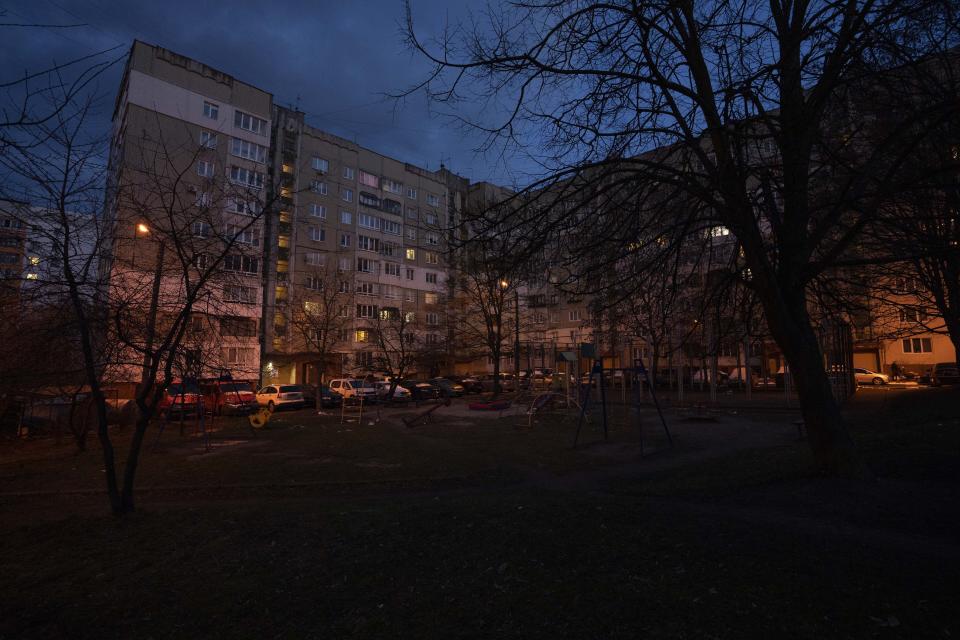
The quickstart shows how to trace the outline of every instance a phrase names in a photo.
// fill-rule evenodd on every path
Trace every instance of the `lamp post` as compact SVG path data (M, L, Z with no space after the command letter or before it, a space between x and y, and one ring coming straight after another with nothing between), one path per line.
M519 307L519 290L515 288L515 328L514 361L515 389L518 394L519 390L520 379L519 375L520 371L520 330Z
M150 305L148 311L144 353L143 357L141 382L146 385L150 377L150 362L156 330L156 323L165 248L165 242L161 239L158 246L151 293ZM144 236L149 236L151 230L145 223L138 223L137 228L137 233Z

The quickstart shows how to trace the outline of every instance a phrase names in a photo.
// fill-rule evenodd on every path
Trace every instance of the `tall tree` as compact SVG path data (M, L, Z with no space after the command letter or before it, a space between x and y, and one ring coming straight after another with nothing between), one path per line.
M951 2L931 0L857 2L708 2L547 0L511 3L485 21L452 29L433 42L420 40L408 16L407 36L412 47L435 65L421 87L439 104L483 104L483 114L498 120L475 122L490 134L489 144L544 151L535 155L549 173L520 192L511 219L487 212L488 228L524 233L529 252L549 249L562 234L564 254L574 259L585 278L615 257L657 241L662 227L721 225L732 231L772 334L787 359L799 393L812 451L824 470L854 475L868 474L852 444L830 386L806 294L811 282L834 266L873 221L903 158L894 151L914 142L916 129L895 128L837 175L832 155L846 144L861 116L844 112L844 93L865 69L890 68L956 43L956 16ZM645 190L667 191L694 204L677 220L678 207L648 207L638 195ZM910 26L922 19L938 36L910 42ZM929 104L928 118L956 111L956 103ZM622 287L635 287L637 273L623 273ZM571 229L590 230L567 241Z

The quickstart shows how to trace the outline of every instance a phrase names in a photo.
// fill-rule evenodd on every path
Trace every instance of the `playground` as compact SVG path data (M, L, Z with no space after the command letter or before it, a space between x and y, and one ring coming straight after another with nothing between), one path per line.
M832 637L946 637L957 632L951 583L959 566L958 523L960 420L955 390L901 389L860 394L847 410L858 445L880 478L868 485L818 477L795 412L774 403L747 411L736 405L707 407L699 401L662 407L670 439L654 405L608 402L605 434L600 403L589 404L575 447L579 408L543 405L530 416L535 397L502 410L470 410L472 398L419 406L279 411L254 430L246 417L217 418L200 431L190 421L169 423L158 440L152 426L138 486L138 512L119 520L107 515L98 451L79 455L51 439L5 442L0 454L0 529L7 551L0 562L0 637L303 637L325 632L337 637L679 637ZM114 435L122 453L130 430L119 426Z

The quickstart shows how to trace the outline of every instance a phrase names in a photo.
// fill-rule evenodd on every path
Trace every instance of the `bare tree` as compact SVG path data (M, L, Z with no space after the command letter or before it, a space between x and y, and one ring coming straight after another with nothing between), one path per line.
M305 290L291 300L292 311L290 323L303 353L311 358L322 382L338 346L342 346L342 334L352 321L348 312L352 297L350 293L351 280L345 277L343 273L325 262L321 265L315 265L306 275ZM321 393L318 385L316 393Z
M417 328L415 315L410 312L403 313L398 307L383 307L375 310L369 330L375 347L370 364L370 369L383 373L391 378L387 401L392 402L396 388L409 372L418 363L422 340Z
M826 471L860 475L868 474L850 440L832 392L808 306L807 286L834 266L875 219L903 159L893 150L913 143L916 129L891 128L885 140L868 148L838 175L833 152L848 147L862 116L843 112L845 91L880 67L889 68L956 43L955 16L951 2L890 0L866 3L768 3L632 1L602 3L574 0L567 2L515 2L483 23L452 28L436 42L422 42L408 18L409 44L435 65L422 86L436 102L482 104L495 120L476 123L490 134L490 145L545 150L536 156L550 172L520 192L512 219L487 214L490 228L526 234L530 254L557 244L544 229L560 234L589 228L590 232L563 244L565 254L585 278L609 262L615 251L596 251L598 243L620 244L620 255L658 241L663 230L714 224L728 228L736 239L738 256L763 307L770 330L787 359L798 389L813 455ZM677 220L681 207L646 207L641 194L648 191L672 192L693 205ZM928 104L929 119L956 112L956 103ZM908 44L917 20L937 34ZM619 285L629 291L636 274L625 272Z

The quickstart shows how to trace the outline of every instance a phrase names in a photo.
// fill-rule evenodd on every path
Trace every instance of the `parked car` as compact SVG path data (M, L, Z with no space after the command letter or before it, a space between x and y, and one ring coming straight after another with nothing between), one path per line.
M863 368L854 368L854 375L857 385L871 385L880 386L889 383L889 376L885 374L879 373Z
M300 386L296 385L268 385L257 392L256 397L257 401L260 406L265 406L273 411L283 408L300 408L304 406L304 397Z
M458 384L464 388L464 393L479 393L483 391L483 385L479 378L470 376L447 376L446 379Z
M399 384L410 392L413 400L417 402L439 399L440 395L439 388L427 382L415 380L404 380Z
M374 385L379 399L385 403L388 399L392 382L388 381L377 381ZM392 398L392 402L408 402L412 400L412 396L409 390L398 384L394 390Z
M439 389L440 389L440 395L446 398L459 398L463 396L464 390L462 385L445 378L432 378L426 382L428 382Z
M335 408L341 405L343 398L337 393L324 386L319 387L321 408ZM308 408L316 408L318 387L311 384L303 384L291 386L299 386L303 396L304 402L304 406Z
M514 375L509 373L500 373L500 389L503 391L514 391L517 385ZM494 374L485 374L479 377L484 391L494 391Z
M249 382L226 380L215 380L201 383L200 388L203 394L205 409L215 415L246 415L258 409L259 405L252 387Z
M364 402L376 402L377 398L377 392L372 383L368 383L359 379L344 379L335 379L330 381L330 388L343 396L344 400L350 402L357 402L361 400Z
M937 363L933 368L931 375L931 385L938 386L945 384L955 384L960 383L960 368L958 368L958 363Z
M168 386L158 405L159 413L165 413L169 416L191 414L200 411L203 407L203 397L199 388L196 384L182 381L176 381Z

